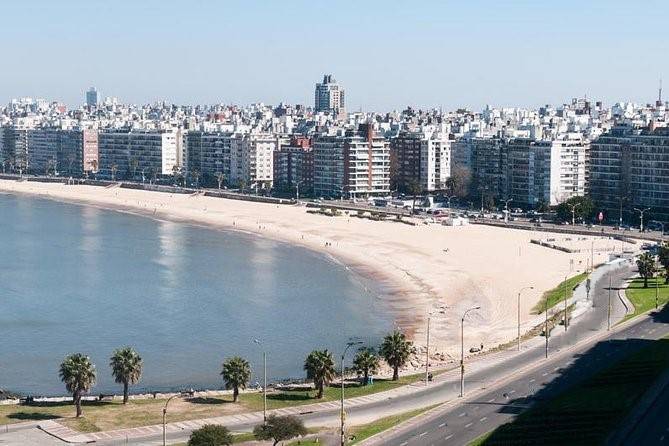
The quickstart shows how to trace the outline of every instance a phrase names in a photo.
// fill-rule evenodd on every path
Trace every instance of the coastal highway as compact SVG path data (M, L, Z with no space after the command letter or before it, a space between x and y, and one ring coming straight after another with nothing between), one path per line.
M669 325L666 320L660 321L650 315L628 323L621 329L617 329L581 343L576 348L557 354L551 359L538 361L539 366L511 378L491 389L479 391L472 398L468 398L460 405L448 406L422 419L415 420L364 445L380 445L411 446L448 444L465 445L482 435L510 421L517 415L539 401L552 398L567 388L588 377L612 363L647 345L645 341L656 340L669 334ZM669 445L669 422L666 414L669 413L669 388L665 388L647 417L635 429L624 444L660 444L665 440ZM600 286L595 296L598 303L603 297Z
M475 394L474 400L458 398L459 388L459 371L453 371L437 376L431 386L415 385L411 392L392 397L370 396L368 403L347 408L347 424L365 423L378 418L450 401L454 405L452 409L446 409L442 420L419 426L405 433L398 433L396 437L384 438L376 444L401 444L412 440L419 444L442 444L447 436L452 435L453 444L462 444L495 427L508 418L496 412L506 403L519 406L518 397L540 388L541 384L554 378L577 355L591 346L597 340L589 341L587 345L571 350L576 344L594 336L604 338L610 334L606 331L609 276L615 289L633 274L631 264L625 263L607 266L607 272L594 284L590 294L595 306L575 320L566 332L560 325L554 329L550 339L549 360L544 359L545 352L543 338L536 338L524 344L520 353L513 350L500 352L467 364L466 387L468 393ZM309 427L331 426L337 426L339 418L338 404L333 403L331 409L299 415ZM626 310L614 289L612 303L613 323L620 321ZM160 438L156 435L138 439L129 439L128 444L145 445L155 445ZM227 426L236 431L249 431L258 421L249 421ZM168 438L172 441L184 441L190 432L186 431L169 433ZM597 366L602 366L614 360L618 353L609 354L595 361ZM624 338L635 335L636 326L625 329L624 334L610 332L611 336ZM124 440L97 441L104 445L126 444ZM501 391L497 389L499 380L506 380ZM640 329L644 329L649 322L640 321ZM536 364L540 369L526 370ZM655 334L660 335L662 330L656 328Z
M609 275L615 288L634 273L629 263L604 267L608 271L593 285L591 296L595 306L573 321L566 332L560 325L554 329L550 339L549 360L544 359L544 338L535 338L524 343L520 353L513 349L487 355L467 363L466 388L471 398L459 399L459 371L452 371L436 376L434 382L427 386L422 383L413 385L410 391L396 395L379 394L367 396L364 404L347 407L347 425L366 423L381 417L448 402L449 406L445 408L438 421L428 421L406 431L399 431L375 444L401 444L405 442L419 444L442 444L450 434L451 444L462 444L506 421L508 417L503 408L520 409L525 402L517 399L539 389L542 384L558 376L574 357L598 340L585 341L592 337L604 338L609 334L606 330ZM330 403L330 407L323 410L300 414L306 425L312 427L334 427L338 425L339 415L338 403ZM139 438L121 438L97 439L97 445L157 445L162 441L160 432L147 430L147 434ZM648 321L640 321L620 333L610 333L614 337L624 338L641 334L635 330L655 330L651 335L661 336L662 328L647 328ZM232 431L249 431L262 419L250 416L245 420L227 424ZM618 322L627 311L615 291L612 303L612 321ZM184 442L190 434L189 429L168 433L169 442ZM609 353L594 361L597 367L612 362L618 353ZM586 343L574 349L575 344ZM4 441L0 433L0 445Z

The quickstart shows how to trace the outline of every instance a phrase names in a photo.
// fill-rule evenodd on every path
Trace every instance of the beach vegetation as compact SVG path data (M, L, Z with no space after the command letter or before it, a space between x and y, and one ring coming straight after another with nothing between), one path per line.
M317 398L319 399L323 398L324 390L325 386L329 384L336 375L334 362L332 354L327 349L323 350L313 350L307 357L304 364L304 369L307 374L307 379L313 380L315 386L317 391Z
M225 382L226 388L233 390L233 402L237 402L239 395L239 389L245 389L251 377L251 370L249 362L239 356L235 356L226 360L223 364L221 374Z
M412 342L407 339L404 333L400 332L399 330L395 330L394 332L387 335L384 339L380 348L380 352L388 364L393 370L393 380L399 379L399 369L407 363L410 356L416 352Z
M128 394L129 386L139 383L142 373L142 359L138 353L131 347L126 347L115 350L110 359L110 365L115 382L123 385L123 404L127 404L128 400Z
M65 386L68 392L72 393L73 397L73 402L76 408L76 418L80 417L82 414L81 400L83 395L88 392L96 382L96 372L95 367L87 356L80 353L75 353L66 357L60 366L59 375Z

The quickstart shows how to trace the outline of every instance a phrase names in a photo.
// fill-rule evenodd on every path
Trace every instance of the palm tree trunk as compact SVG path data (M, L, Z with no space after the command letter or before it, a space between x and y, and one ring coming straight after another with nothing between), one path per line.
M365 371L364 376L364 381L363 385L367 386L369 379L369 375L368 371Z
M320 381L318 385L318 391L317 398L319 399L323 398L324 388L324 382Z
M233 389L233 402L235 402L235 404L238 400L239 390L237 386L234 386Z
M79 391L75 391L74 394L74 399L76 410L76 416L77 418L81 416L82 415L81 400L81 395Z
M648 286L648 277L644 277L644 288L647 288Z
M128 400L128 382L126 381L122 384L124 385L123 392L123 404L127 404Z
M398 366L394 366L393 369L393 376L392 380L395 381L399 379L398 368Z

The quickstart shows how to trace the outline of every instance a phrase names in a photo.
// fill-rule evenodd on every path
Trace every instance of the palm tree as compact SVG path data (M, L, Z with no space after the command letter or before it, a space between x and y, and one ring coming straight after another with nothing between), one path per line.
M321 351L317 350L312 351L305 360L304 369L307 373L307 378L312 379L317 390L317 398L320 399L323 397L324 389L325 385L329 383L334 377L336 375L334 361L332 355L327 349Z
M415 209L415 205L417 196L422 192L422 188L420 184L417 180L413 179L407 183L407 191L411 196L412 194L412 214L414 213Z
M369 381L369 375L377 373L379 366L379 359L374 350L370 348L364 348L357 353L353 361L353 365L358 374L362 374L364 379L363 381L363 385L367 385Z
M659 261L663 266L665 270L665 284L669 284L669 242L665 242L660 246L659 255Z
M225 382L227 388L233 388L233 402L237 402L240 388L245 389L251 377L251 369L248 361L240 357L236 356L226 360L223 364L221 374Z
M379 351L389 365L393 368L393 376L392 380L399 380L399 368L404 366L408 360L409 356L415 352L415 349L412 342L407 340L405 336L402 332L396 330L385 337Z
M648 279L653 277L655 272L655 260L653 255L647 252L640 255L636 262L638 269L639 273L644 280L644 288L648 288Z
M196 189L199 189L199 184L200 172L198 169L194 169L191 173L194 179Z
M127 347L115 350L110 360L110 366L112 369L112 374L116 383L123 384L123 404L126 404L128 400L128 391L129 385L133 385L138 383L141 377L142 371L142 359L136 351L130 347Z
M59 375L61 379L65 384L66 388L73 396L73 401L76 407L76 417L82 416L81 399L82 395L90 390L96 381L96 373L95 366L90 362L90 358L80 353L75 353L66 357L60 366Z
M112 181L116 181L115 180L116 173L118 169L118 165L115 163L111 165L111 175Z

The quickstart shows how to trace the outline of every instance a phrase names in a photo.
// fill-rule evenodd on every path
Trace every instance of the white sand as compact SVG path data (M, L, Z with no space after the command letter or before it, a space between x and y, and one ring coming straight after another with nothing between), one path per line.
M435 225L412 226L389 222L377 222L344 216L336 217L308 214L303 206L265 204L200 196L160 193L126 189L0 180L0 191L34 194L49 198L141 213L158 218L201 223L221 228L241 230L329 253L357 272L384 282L392 287L388 293L382 296L398 323L420 346L425 344L426 314L433 310L431 329L431 349L453 355L459 353L460 319L464 310L478 304L482 310L471 312L465 324L465 348L484 344L487 349L515 337L517 316L517 293L520 288L531 285L535 288L522 293L521 320L525 322L532 319L530 312L544 291L558 285L566 275L575 275L577 269L583 270L590 255L590 240L581 241L583 253L570 254L528 243L532 239L547 239L550 234L477 225L450 227ZM608 254L595 251L595 265L608 260ZM443 305L448 306L443 312L437 309ZM570 270L571 258L575 267Z

